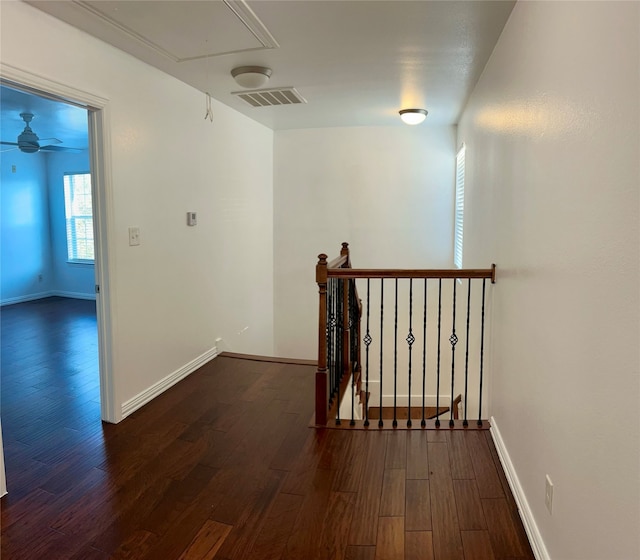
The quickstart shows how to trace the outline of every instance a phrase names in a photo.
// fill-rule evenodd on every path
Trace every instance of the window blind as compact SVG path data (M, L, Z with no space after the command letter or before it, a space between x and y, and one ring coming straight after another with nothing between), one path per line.
M94 261L94 245L91 190L91 177L89 173L65 173L64 178L64 185L65 207L68 260L73 261Z

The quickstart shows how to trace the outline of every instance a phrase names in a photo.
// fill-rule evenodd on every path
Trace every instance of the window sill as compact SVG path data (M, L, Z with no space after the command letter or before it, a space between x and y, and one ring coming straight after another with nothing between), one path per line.
M94 266L95 261L91 260L82 260L78 259L76 260L67 260L67 264L74 266L81 266L79 267L88 266Z

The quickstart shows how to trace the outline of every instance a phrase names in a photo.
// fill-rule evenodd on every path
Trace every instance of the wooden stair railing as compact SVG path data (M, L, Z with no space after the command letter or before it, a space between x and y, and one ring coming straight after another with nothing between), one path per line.
M329 262L326 254L319 255L316 267L316 280L319 290L318 359L316 386L315 425L326 426L334 420L336 425L341 425L340 404L347 393L351 393L351 418L348 426L357 425L355 409L362 410L362 427L366 428L375 414L379 429L384 426L385 407L382 400L383 384L383 303L384 281L392 278L395 282L395 321L393 367L393 429L398 427L397 419L406 420L407 429L412 427L412 419L421 418L420 427L427 427L426 420L435 418L432 427L441 428L440 418L447 410L450 414L449 428L458 427L457 406L463 400L464 421L459 426L468 427L469 366L471 283L474 279L482 280L482 298L481 325L477 328L480 347L477 427L483 427L482 412L485 306L485 281L495 283L496 265L488 269L352 269L348 243L344 242L338 257ZM438 284L436 405L433 412L425 404L427 333L427 280L437 280ZM405 339L408 345L408 394L401 398L408 398L408 406L397 402L398 283L400 279L409 281L409 333ZM369 350L374 336L370 323L370 284L372 280L380 280L380 330L375 336L379 337L380 363L379 379L370 379L380 383L380 400L376 407L371 407L369 401ZM412 348L420 336L419 329L413 331L413 288L421 279L424 287L424 316L422 366L422 391L421 406L412 405ZM456 369L455 364L456 346L459 340L456 331L456 285L467 280L467 296L464 377L464 392L454 399ZM452 331L448 339L451 345L451 370L448 378L441 370L441 331L443 280L452 280L452 313L447 309L452 321ZM356 280L366 281L366 313L358 293ZM441 406L441 381L450 384L450 390ZM366 330L363 326L363 313L366 314ZM362 358L364 342L365 364ZM416 417L416 409L421 413Z

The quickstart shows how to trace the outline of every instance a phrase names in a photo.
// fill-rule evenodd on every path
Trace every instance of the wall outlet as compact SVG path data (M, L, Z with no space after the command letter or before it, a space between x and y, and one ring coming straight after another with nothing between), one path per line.
M545 504L550 514L552 514L553 492L553 484L549 476L550 475L546 475L545 498Z

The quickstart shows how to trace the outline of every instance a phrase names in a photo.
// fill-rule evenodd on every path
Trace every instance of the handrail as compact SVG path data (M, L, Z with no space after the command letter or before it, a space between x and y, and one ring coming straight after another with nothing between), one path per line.
M492 283L495 283L496 266L495 264L489 269L381 269L360 269L331 267L329 263L327 266L327 277L332 278L357 279L375 278L378 279L383 278L414 279L418 278L423 279L468 279L483 278L490 279Z
M327 268L331 270L336 269L344 269L343 267L348 264L348 256L343 255L337 257L327 264Z

